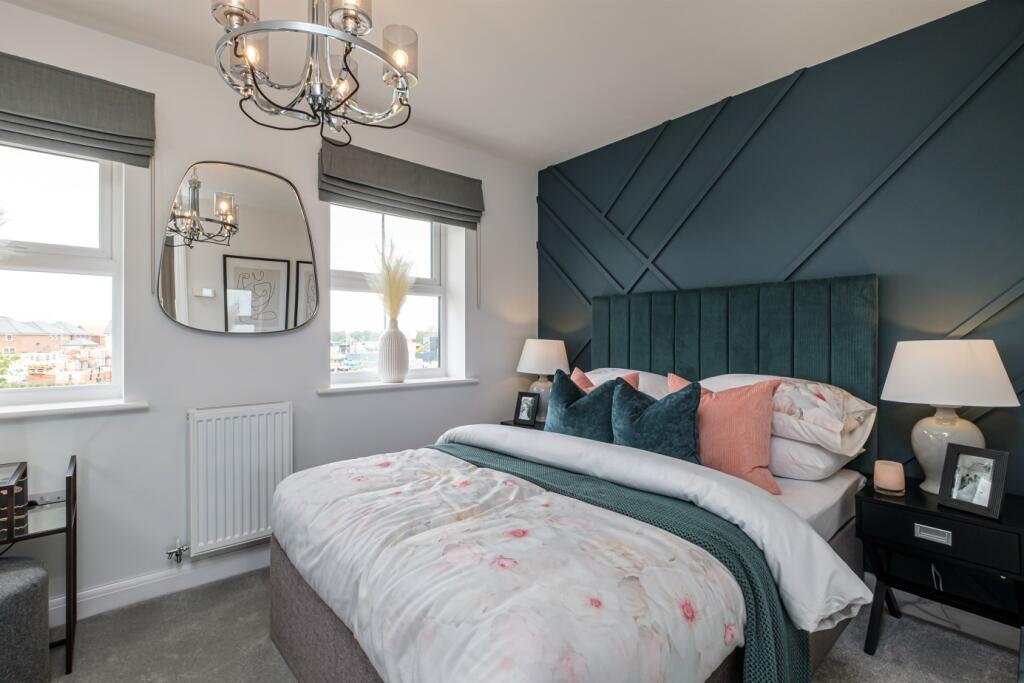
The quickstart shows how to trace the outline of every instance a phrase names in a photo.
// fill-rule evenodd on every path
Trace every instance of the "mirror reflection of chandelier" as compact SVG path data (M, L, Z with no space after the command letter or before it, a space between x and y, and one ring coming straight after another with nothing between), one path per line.
M185 246L191 249L195 242L217 244L230 247L230 239L239 232L237 203L233 194L215 191L213 207L214 217L203 217L200 208L200 191L202 184L198 177L197 173L194 169L192 175L188 180L187 184L183 183L179 195L172 204L171 215L167 225L167 234L180 236L181 242L173 246Z
M382 31L382 49L363 38L372 31L372 0L310 0L309 21L260 21L258 0L212 0L211 10L215 19L227 32L216 44L215 63L226 83L239 94L239 108L253 123L278 130L298 130L318 127L324 140L339 147L351 143L350 124L392 129L405 125L411 116L409 93L418 80L418 35L412 28L402 25L389 25ZM306 37L303 65L296 80L280 83L270 78L270 36L276 33L297 34ZM390 103L377 109L360 105L357 55L380 64L383 82L391 92Z

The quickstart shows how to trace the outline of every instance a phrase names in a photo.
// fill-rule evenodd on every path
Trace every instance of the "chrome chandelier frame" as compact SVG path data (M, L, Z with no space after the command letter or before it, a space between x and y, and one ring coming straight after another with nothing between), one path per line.
M216 2L212 12L219 23L230 21L225 34L216 43L215 63L225 83L240 95L239 108L246 117L260 126L287 131L319 128L321 137L330 144L341 147L352 143L352 135L347 129L348 124L393 129L403 126L411 119L410 89L418 83L416 75L405 70L383 50L354 33L369 31L370 24L353 23L350 30L338 30L324 24L326 0L310 0L310 22L284 20L255 21L247 13L233 13L227 20ZM293 33L307 36L306 60L298 79L292 84L275 83L260 67L259 60L251 58L248 45L255 37L264 36L268 45L270 34ZM383 82L393 90L388 108L378 111L368 110L360 105L355 97L359 89L359 81L349 64L350 57L358 51L383 65ZM253 107L268 117L284 117L294 121L294 125L277 125L258 120L252 111ZM337 86L348 78L353 85L339 94ZM328 129L345 137L337 141L327 135ZM339 56L341 60L337 70L331 59ZM277 101L273 94L284 97L283 101Z
M179 235L182 243L171 245L177 247L184 246L192 249L195 242L230 246L231 238L240 231L236 216L212 218L201 216L199 206L199 192L202 185L195 170L188 180L188 206L183 210L177 199L173 203L166 230L166 235ZM217 227L215 231L207 229L208 223Z

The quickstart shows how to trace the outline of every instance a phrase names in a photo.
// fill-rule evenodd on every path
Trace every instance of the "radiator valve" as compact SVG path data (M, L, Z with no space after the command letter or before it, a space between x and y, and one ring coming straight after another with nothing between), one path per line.
M176 538L175 547L166 551L167 560L173 559L176 563L181 564L184 553L188 552L190 549L190 545L182 543L180 538Z

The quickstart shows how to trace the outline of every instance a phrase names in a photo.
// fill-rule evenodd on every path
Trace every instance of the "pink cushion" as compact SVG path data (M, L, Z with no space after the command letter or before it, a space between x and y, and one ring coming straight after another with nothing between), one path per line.
M584 372L578 368L575 368L570 377L573 382L582 390L589 395L596 387L596 386ZM639 390L640 372L626 374L621 376L633 389Z
M773 397L780 380L769 380L752 385L716 392L703 389L698 411L698 435L701 464L743 479L775 495L782 493L769 469ZM669 374L669 392L677 391L690 384L685 378Z

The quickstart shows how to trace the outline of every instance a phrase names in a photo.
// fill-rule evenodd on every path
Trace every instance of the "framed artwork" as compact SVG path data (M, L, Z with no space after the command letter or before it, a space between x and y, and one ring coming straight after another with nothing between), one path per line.
M995 519L999 518L1004 498L1009 452L960 445L949 443L947 449L939 495L939 504L945 506L981 515Z
M540 394L529 392L519 392L515 410L514 423L518 425L529 426L535 426L537 422L537 416L540 400Z
M288 328L290 264L289 260L224 255L225 331L241 333L260 333L281 331Z
M296 261L295 314L294 326L297 328L309 321L316 314L318 302L318 293L315 270L312 262L304 261Z

